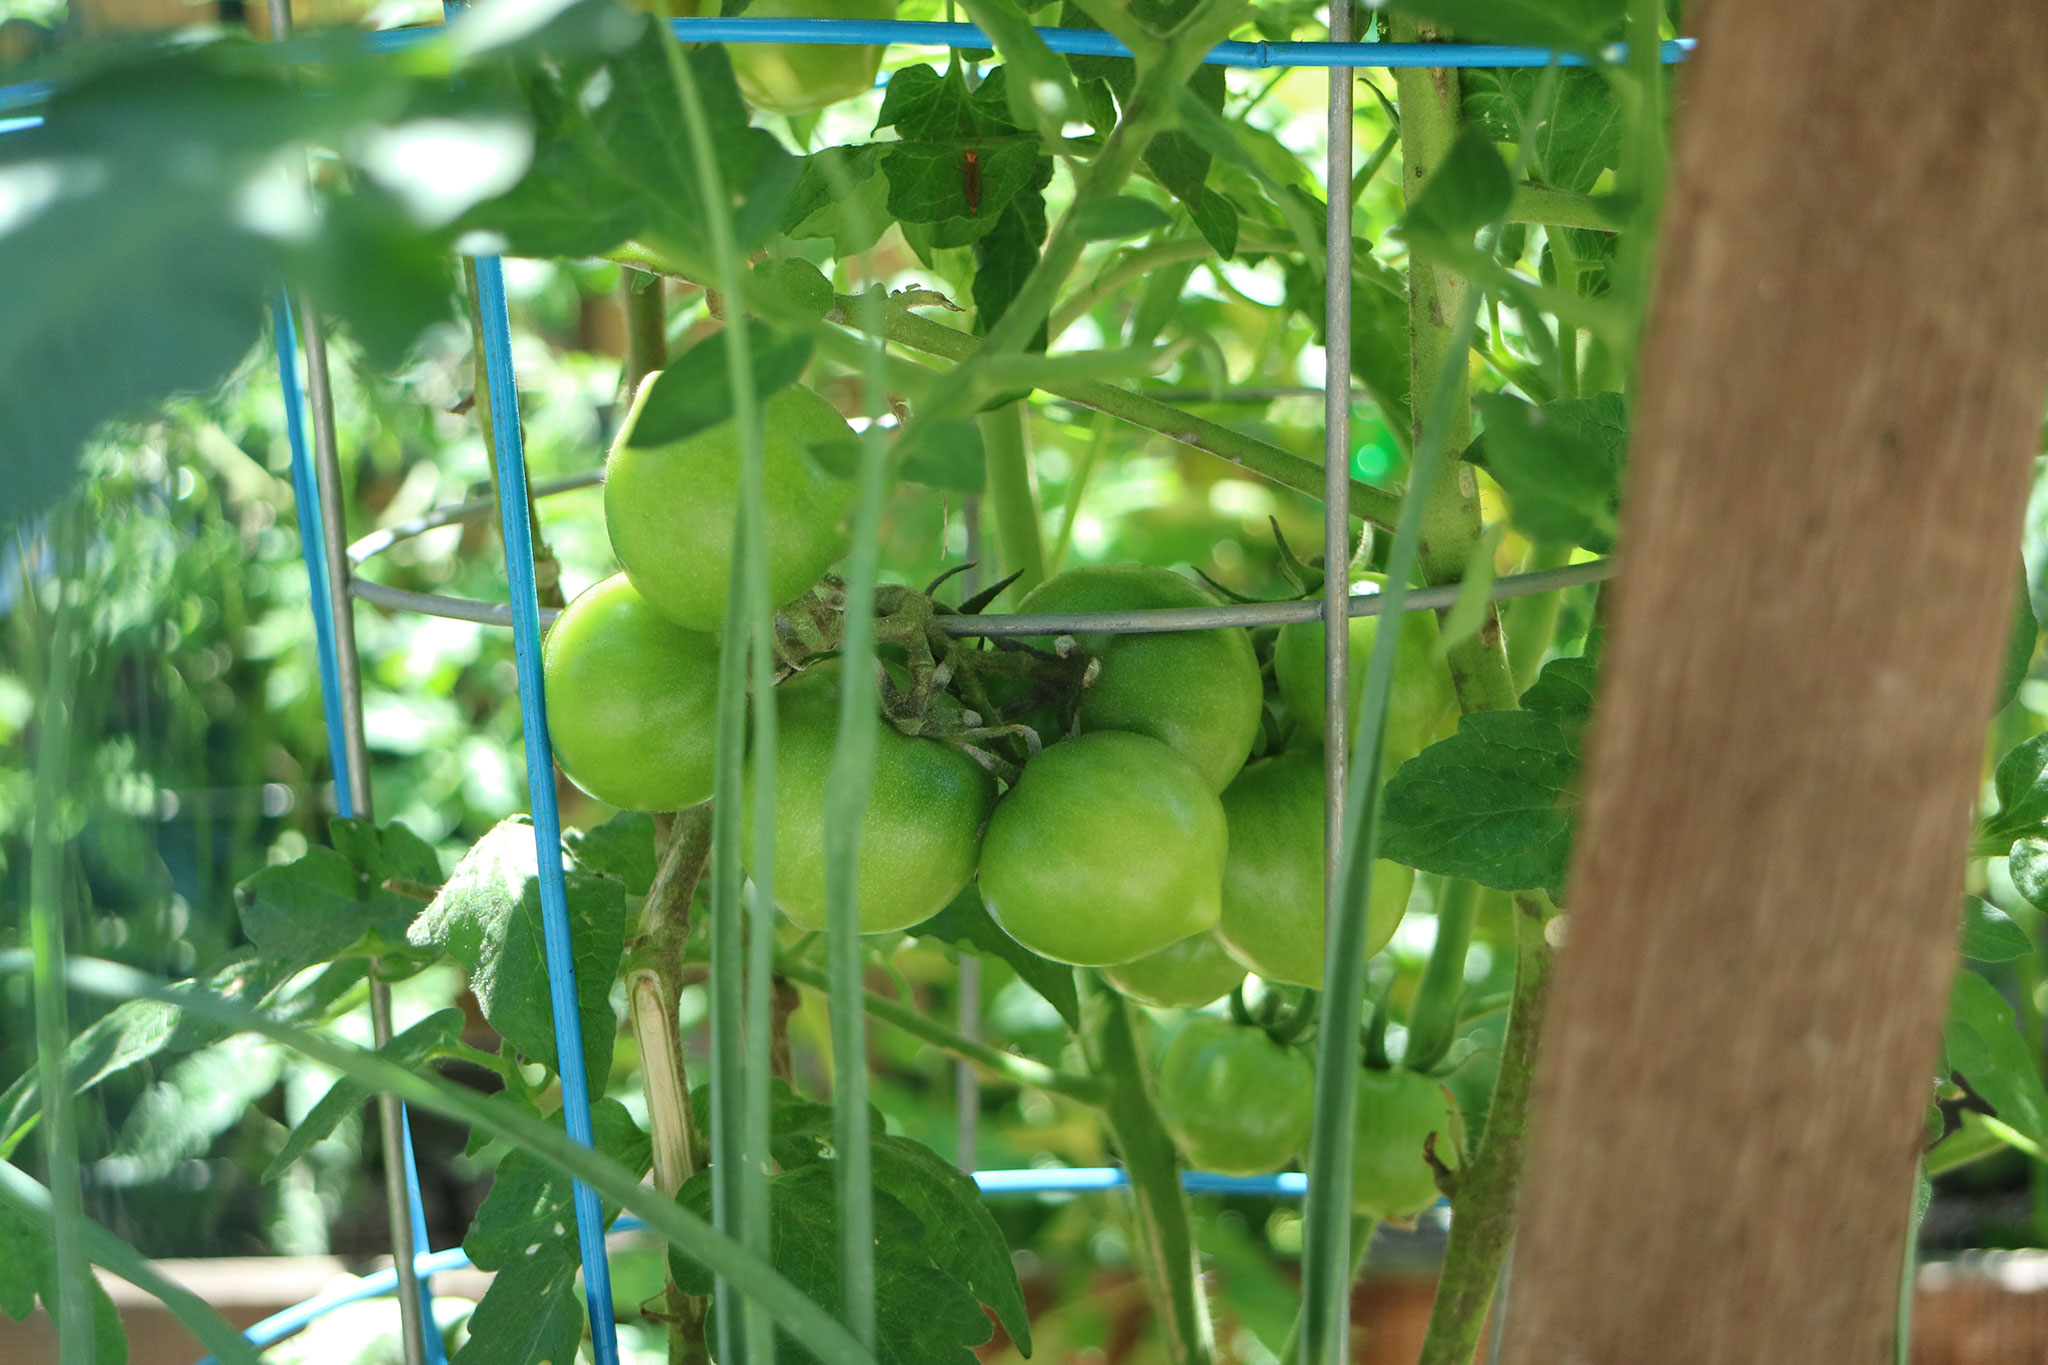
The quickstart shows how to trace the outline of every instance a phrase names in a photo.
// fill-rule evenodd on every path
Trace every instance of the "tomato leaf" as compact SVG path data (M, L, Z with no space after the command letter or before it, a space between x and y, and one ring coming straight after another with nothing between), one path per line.
M467 852L437 896L412 925L409 937L414 946L441 949L463 966L486 1020L523 1055L558 1069L550 1008L550 987L542 945L540 897L532 827L522 816L503 820ZM577 870L566 873L567 901L588 1076L593 1095L601 1094L608 1075L617 1025L609 999L623 949L627 916L624 888L618 880Z
M587 831L569 830L565 836L565 844L581 866L592 872L618 878L629 895L644 896L650 888L658 868L653 817L645 812L622 812Z
M1507 167L1497 149L1484 133L1467 125L1409 208L1401 230L1411 242L1469 244L1476 231L1505 217L1512 197L1513 183Z
M1994 772L1993 785L2000 809L1984 821L1982 835L1989 840L2016 837L2048 821L2048 731L2019 743L2001 758Z
M1617 523L1621 468L1626 453L1627 420L1621 395L1614 393L1559 400L1537 406L1505 394L1483 394L1474 401L1485 427L1465 458L1486 468L1510 496L1513 525L1533 540L1584 546L1601 552L1611 549Z
M703 339L675 359L652 379L650 389L628 434L627 445L636 448L653 448L677 442L731 419L734 409L731 389L729 340L722 332ZM810 360L813 344L809 336L782 333L758 322L745 329L757 399L762 402L797 380Z
M1971 970L1957 972L1943 1036L1948 1065L1992 1108L1994 1117L2037 1145L2048 1143L2048 1103L2030 1046L2017 1031L2013 1009L1988 980Z
M879 164L888 181L887 212L905 224L930 224L936 246L963 246L994 229L1011 202L1049 172L1050 159L1043 156L1041 139L1011 119L1007 103L1008 67L995 67L972 92L957 69L942 74L919 64L898 70L890 79L877 127L895 126L900 140L885 147Z
M236 897L245 934L266 957L301 966L332 959L364 944L377 949L404 943L408 926L421 908L417 898L384 889L389 878L432 886L440 881L439 860L430 847L399 823L380 829L364 822L338 818L329 825L336 847L313 847L294 862L260 869L237 886Z
M2020 571L2006 658L2003 663L1993 711L2002 710L2012 701L2029 672L2039 637L2039 624L2031 602L2031 586L2023 563Z
M1455 733L1404 764L1387 783L1382 797L1380 856L1427 871L1468 879L1502 890L1541 889L1561 898L1577 811L1581 736L1591 705L1594 665L1588 658L1553 660L1523 697L1523 710L1478 713L1462 717Z
M1013 197L992 229L973 243L976 267L971 293L976 306L975 331L984 335L1003 316L1039 260L1047 228L1043 191L1051 180L1052 159L1041 159L1026 192ZM1026 349L1043 352L1048 342L1047 326L1041 321Z
M990 1340L994 1329L972 1291L932 1259L932 1229L893 1194L877 1188L874 1195L875 1359L883 1365L972 1365L976 1358L971 1348ZM773 1267L827 1312L838 1313L842 1303L836 1174L830 1163L820 1162L777 1173L768 1181L771 1225L770 1259ZM672 1248L669 1261L679 1286L696 1295L710 1292L713 1279L707 1267ZM711 1211L710 1172L696 1174L677 1196L681 1206L708 1219ZM816 1359L779 1335L775 1359L804 1362Z
M1618 165L1623 110L1611 84L1598 73L1586 68L1562 68L1555 74L1552 101L1533 137L1531 179L1579 194L1590 192L1604 170ZM1537 68L1475 69L1463 73L1464 110L1468 118L1496 143L1520 144L1538 92L1549 76Z
M371 1088L345 1075L336 1081L298 1124L294 1126L262 1177L266 1182L276 1179L372 1097ZM460 1039L465 1017L460 1009L449 1008L433 1012L392 1037L377 1054L408 1070L419 1070L433 1055L453 1048Z
M913 936L930 938L978 955L994 955L1010 965L1022 981L1050 1004L1071 1029L1079 1026L1078 996L1072 969L1034 954L997 926L984 907L977 887L970 886L939 914L905 931Z
M924 439L902 452L899 471L904 479L930 487L966 493L980 493L986 487L986 460L985 443L978 425L965 419L949 419L930 427Z
M1075 206L1073 216L1075 230L1086 240L1095 241L1137 237L1167 225L1169 218L1165 211L1149 201L1129 195L1115 195L1085 200Z
M1963 898L1963 917L1959 946L1962 956L1982 962L2002 962L2022 957L2033 951L2032 941L2023 929L2000 909L1980 897L1966 894Z

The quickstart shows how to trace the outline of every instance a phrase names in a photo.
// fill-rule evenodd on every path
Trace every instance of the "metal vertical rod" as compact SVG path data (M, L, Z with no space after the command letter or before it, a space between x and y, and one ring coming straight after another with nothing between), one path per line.
M569 1138L589 1148L594 1142L577 983L568 915L554 763L547 724L529 495L502 261L493 256L476 258L477 293L497 465L500 512L515 641L515 656L541 899L543 947L547 966L564 1122ZM578 1179L572 1189L595 1365L618 1365L619 1356L601 1208L595 1191Z
M957 1165L964 1171L973 1172L978 1166L978 1134L980 1114L980 1083L975 1069L963 1061L954 1063L955 1079ZM964 953L960 958L958 978L957 1030L963 1038L978 1040L980 1031L982 974L980 957ZM983 545L980 496L969 495L963 499L962 512L965 530L965 557L971 566L961 574L963 597L971 597L981 590L984 577L980 568Z
M1325 484L1323 619L1325 623L1325 912L1326 950L1333 960L1339 950L1339 921L1344 912L1341 865L1344 840L1349 738L1350 446L1352 271L1353 76L1350 68L1332 67L1328 73L1326 189ZM1328 25L1331 42L1351 41L1352 0L1330 0ZM1347 1309L1337 1321L1330 1359L1349 1359L1349 1277L1333 1291L1343 1294ZM1332 1265L1350 1267L1349 1220L1342 1209L1327 1210L1341 1229ZM1303 1304L1304 1315L1322 1312L1322 1304Z
M1350 444L1351 270L1352 207L1350 193L1353 155L1351 69L1334 67L1329 70L1328 110L1325 383L1325 485L1323 618L1325 623L1325 852L1326 944L1332 945L1340 906L1338 877L1344 826L1344 796L1347 782L1349 677ZM1328 18L1331 42L1350 41L1350 0L1333 0Z
M304 393L312 427L314 499L310 508L301 505L302 528L308 512L319 533L307 550L309 571L324 570L325 622L316 611L316 631L322 650L330 747L335 747L334 721L340 722L336 784L337 810L341 814L370 820L373 810L362 709L360 667L355 638L335 421L324 334L314 310L302 298L297 321L306 363ZM439 1365L443 1355L436 1332L430 1353L422 1291L416 1268L417 1179L412 1164L404 1109L395 1095L379 1095L387 1212L407 1365ZM294 433L295 476L304 459L303 430L297 418L298 377L282 334L277 341ZM391 1037L390 987L373 974L369 980L374 1041L381 1048ZM289 0L268 0L273 40L288 39L293 29ZM281 304L278 318L287 324L292 310ZM298 477L298 490L303 498L303 477Z

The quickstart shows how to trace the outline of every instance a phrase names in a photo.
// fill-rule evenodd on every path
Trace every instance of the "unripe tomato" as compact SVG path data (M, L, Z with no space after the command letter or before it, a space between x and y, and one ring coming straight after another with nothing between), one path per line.
M1225 996L1245 979L1245 966L1231 956L1214 930L1190 936L1138 959L1104 968L1103 975L1125 996L1159 1008L1199 1008Z
M575 784L596 799L623 809L670 811L696 805L711 796L719 645L712 636L680 627L649 606L624 575L614 575L581 593L553 624L544 642L543 662L548 728L558 763Z
M756 107L786 116L814 112L874 88L883 52L881 45L827 45L811 43L734 43L727 50L743 95ZM885 20L896 17L896 0L754 0L745 12L747 18L817 18Z
M890 932L917 924L942 910L973 879L982 830L996 801L996 780L960 747L939 740L905 735L875 716L876 748L873 784L861 820L857 879L860 932ZM826 782L839 726L840 684L837 664L819 666L777 689L774 898L794 924L812 931L826 928L824 820ZM754 866L754 809L750 763L743 818L743 862L750 873Z
M1381 1219L1410 1219L1434 1204L1439 1196L1435 1174L1425 1155L1424 1142L1434 1132L1436 1157L1446 1168L1457 1169L1463 1128L1448 1088L1429 1076L1405 1069L1377 1070L1368 1068L1359 1074L1352 1167L1352 1201L1355 1214Z
M1404 612L1399 650L1388 707L1386 733L1387 773L1434 741L1442 724L1456 705L1456 693L1446 664L1432 657L1440 634L1434 611ZM1279 633L1272 656L1279 693L1305 734L1321 741L1325 734L1324 627L1320 621L1286 625ZM1350 618L1349 723L1355 731L1380 617Z
M1192 1168L1228 1175L1255 1175L1279 1169L1297 1156L1309 1139L1313 1117L1313 1065L1304 1053L1275 1043L1263 1030L1212 1016L1197 1016L1188 1022L1170 1044L1160 1062L1158 1085L1159 1117Z
M1225 866L1220 934L1238 959L1267 981L1314 987L1322 986L1325 954L1324 829L1323 751L1288 752L1248 765L1222 797L1229 830L1229 850ZM1373 864L1365 950L1368 957L1386 947L1403 915L1414 883L1414 869L1381 858Z
M678 624L713 633L723 625L734 558L735 518L739 503L740 457L736 426L729 420L663 447L633 448L626 443L652 386L652 377L642 385L606 464L605 515L611 543L628 577L649 603ZM840 523L851 501L852 483L827 476L806 454L811 445L853 439L850 427L828 402L807 388L789 384L769 399L764 408L764 482L770 593L777 606L796 597L816 583L847 547Z
M1052 745L1030 761L991 819L982 853L980 882L987 908L1000 926L1025 947L1057 961L1097 967L1126 962L1213 927L1218 919L1226 834L1222 807L1191 763L1160 741L1127 732L1107 731Z
M1084 694L1078 717L1083 731L1127 731L1150 736L1182 752L1215 791L1221 791L1243 765L1260 726L1262 696L1260 671L1247 631L1232 628L1164 634L1092 635L1078 637L1082 647L1101 661L1100 674ZM1110 564L1070 569L1041 584L1018 604L1021 613L1053 613L1217 606L1219 602L1206 588L1169 570L1137 564Z

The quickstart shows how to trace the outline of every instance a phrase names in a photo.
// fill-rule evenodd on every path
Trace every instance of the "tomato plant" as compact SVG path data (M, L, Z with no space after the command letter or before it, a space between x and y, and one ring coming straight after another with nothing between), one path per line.
M26 292L0 315L1 519L44 515L82 457L183 508L185 478L248 489L219 543L276 555L288 433L270 395L247 399L263 306L280 279L337 344L341 513L388 529L355 559L372 705L340 726L365 752L352 814L323 825L320 746L254 737L247 772L292 775L300 804L226 909L165 889L153 918L215 917L148 966L193 974L182 999L289 1021L321 1068L257 1087L282 1043L167 1024L166 1003L127 1000L76 1041L72 1088L129 1107L93 1172L268 1169L277 1208L362 1207L355 1110L388 1072L323 1033L390 987L402 1008L377 1051L468 1130L454 1142L492 1181L470 1224L432 1230L494 1275L456 1364L566 1362L599 1332L579 1291L577 1181L671 1241L620 1300L645 1356L732 1360L764 1325L808 1358L910 1363L964 1359L1000 1326L1017 1349L1092 1350L1086 1302L1028 1313L1018 1265L1055 1264L1033 1306L1115 1258L1137 1264L1159 1355L1177 1365L1216 1360L1204 1257L1224 1284L1342 1282L1351 1222L1312 1204L1298 1244L1184 1195L1187 1171L1267 1172L1347 1155L1359 1218L1413 1219L1455 1170L1449 1277L1425 1360L1471 1361L1511 1230L1529 1079L1600 663L1600 588L1588 582L1491 606L1482 584L1604 556L1615 535L1658 150L1662 80L1609 60L1617 10L1545 0L1507 8L1391 0L1379 38L1556 43L1593 64L1399 72L1354 118L1379 150L1331 175L1298 154L1326 137L1322 74L1233 75L1201 58L1214 42L1322 40L1320 6L1211 0L964 6L995 50L944 57L872 46L682 43L604 0L576 0L544 23L483 10L406 58L350 51L293 67L216 37L75 53L40 125L0 138L0 183L26 186L0 239L0 274ZM1323 637L1314 609L1326 462L1350 458L1353 513L1320 562L1389 593L1429 585L1442 608L1401 615L1369 874L1339 899L1347 952L1327 952ZM0 594L11 634L50 655L0 678L4 861L62 900L105 876L72 811L24 827L28 739L58 720L61 593L44 589L78 503L23 528ZM2016 641L1962 951L1977 963L2029 961L2048 892L2048 780L2029 614ZM1965 969L1947 1034L1933 1165L2048 1147L2038 1054L1985 969ZM559 847L517 776L519 651L461 626L394 627L374 589L470 596L470 621L505 615L497 549L537 536L512 616L562 606L545 648L546 738L568 779ZM1032 1168L1122 1163L1137 1215L1114 1219L1099 1196L997 1217L950 1160L952 1058L979 1074L980 1157ZM244 630L231 591L147 612L99 565L90 644L218 628L224 653L265 660L268 699L310 712L315 683L274 625ZM54 1244L0 1183L0 1282L64 1299ZM610 437L601 497L477 509L477 473L589 474ZM42 1122L23 1030L1 1030L0 1156ZM1351 202L1350 374L1328 375L1326 247ZM172 803L83 743L52 758L139 811ZM516 337L490 332L483 264L452 291L449 253L501 248ZM1228 607L1252 628L1110 631L1085 615ZM1355 1113L1311 1085L1310 1050L1349 1066L1374 1004ZM892 17L896 4L754 0L747 16ZM1333 446L1318 395L1349 384L1372 446ZM1055 52L1024 20L1094 38L1100 17L1134 57ZM1351 621L1350 719L1357 724L1381 618ZM158 1137L169 1092L237 1114ZM580 1045L594 1155L562 1135ZM1236 991L1291 1002L1286 1027L1211 1008ZM1228 1314L1271 1355L1288 1337L1246 1293ZM1394 563L1404 497L1420 501L1416 562ZM187 728L214 739L242 702L231 688ZM184 829L152 885L213 847ZM1081 619L1021 637L1001 622L1018 611ZM126 944L141 916L96 924L93 943ZM445 1078L459 1069L498 1092L481 1106ZM567 940L576 998L550 1005ZM443 324L462 296L482 342ZM767 582L733 588L756 550Z

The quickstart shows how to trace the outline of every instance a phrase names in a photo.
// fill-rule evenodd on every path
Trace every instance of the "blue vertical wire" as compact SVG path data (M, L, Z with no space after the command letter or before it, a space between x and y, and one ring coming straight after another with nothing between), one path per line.
M309 575L324 718L338 815L352 818L356 807L343 745L339 654L330 599L324 528L326 513L313 472L305 424L305 405L294 319L287 294L281 289L273 295L272 320L291 462L295 507L302 552ZM400 1107L405 1179L416 1263L430 1250L407 1110ZM417 1280L424 1322L426 1365L446 1365L445 1345L433 1320L431 1279L422 1273Z
M546 719L540 632L526 472L501 259L495 256L475 257L479 310L498 475L498 490L514 633L517 676L537 857L545 952L566 1131L572 1140L590 1148L594 1143L562 859L560 819L555 796L554 763ZM602 1216L596 1192L579 1180L574 1183L573 1196L596 1365L617 1365L618 1354Z

